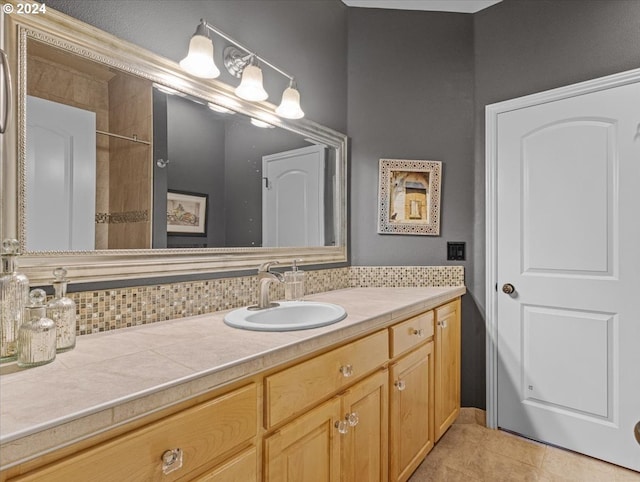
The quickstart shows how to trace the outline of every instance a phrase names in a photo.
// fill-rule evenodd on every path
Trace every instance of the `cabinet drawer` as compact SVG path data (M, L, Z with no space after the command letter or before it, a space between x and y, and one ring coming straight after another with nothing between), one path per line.
M40 481L57 482L88 481L149 481L153 480L172 481L183 477L195 469L213 460L220 455L255 436L257 431L257 391L255 383L152 423L46 467L14 479L18 481ZM178 448L182 451L182 467L163 475L163 453Z
M327 396L350 384L355 380L378 368L388 360L388 332L384 330L323 354L294 366L265 379L266 405L266 423L268 429L291 416L308 408Z
M211 471L193 480L193 482L257 482L257 453L256 448L252 446Z
M411 349L425 341L434 335L434 314L432 310L424 313L397 324L390 328L391 340L391 358Z

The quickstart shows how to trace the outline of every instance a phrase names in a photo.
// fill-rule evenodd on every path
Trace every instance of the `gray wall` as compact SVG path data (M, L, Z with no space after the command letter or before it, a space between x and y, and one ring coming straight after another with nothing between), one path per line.
M351 139L351 257L353 265L438 265L461 264L446 260L446 241L464 241L467 245L467 260L463 262L467 279L473 279L473 225L474 213L473 114L473 16L462 14L353 8L349 12L349 28L348 133ZM440 236L377 235L378 167L380 158L439 160L443 162ZM469 293L463 297L462 358L462 402L464 406L484 406L484 324L472 297Z

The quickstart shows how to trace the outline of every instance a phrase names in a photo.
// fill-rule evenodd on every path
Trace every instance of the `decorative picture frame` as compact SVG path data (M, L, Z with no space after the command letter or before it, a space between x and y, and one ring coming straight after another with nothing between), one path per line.
M173 190L168 190L167 195L167 234L172 235L203 236L207 236L208 194L190 192Z
M440 235L440 206L442 161L421 160L380 159L379 166L379 189L378 234Z

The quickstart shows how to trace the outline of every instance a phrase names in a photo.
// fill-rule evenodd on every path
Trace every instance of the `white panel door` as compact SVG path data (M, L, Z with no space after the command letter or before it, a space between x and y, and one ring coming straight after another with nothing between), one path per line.
M262 245L266 247L289 247L324 246L324 188L325 146L316 145L278 153L263 157L262 164L264 182L263 189Z
M26 246L29 251L95 250L96 142L96 113L28 95L27 104L26 175L27 179L26 200Z
M640 446L634 437L634 427L640 418L640 83L635 83L499 113L497 117L497 248L498 398L497 425L505 429L640 471ZM501 291L506 283L516 288L511 295Z

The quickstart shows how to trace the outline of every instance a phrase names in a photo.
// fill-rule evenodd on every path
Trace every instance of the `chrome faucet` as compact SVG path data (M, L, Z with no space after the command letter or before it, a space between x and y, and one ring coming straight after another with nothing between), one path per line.
M258 268L257 278L258 280L258 304L248 307L249 310L261 310L267 308L279 306L279 304L274 302L269 302L269 287L271 283L276 282L276 283L283 282L284 276L280 273L271 271L270 268L272 264L279 264L279 261L271 261L261 264Z

